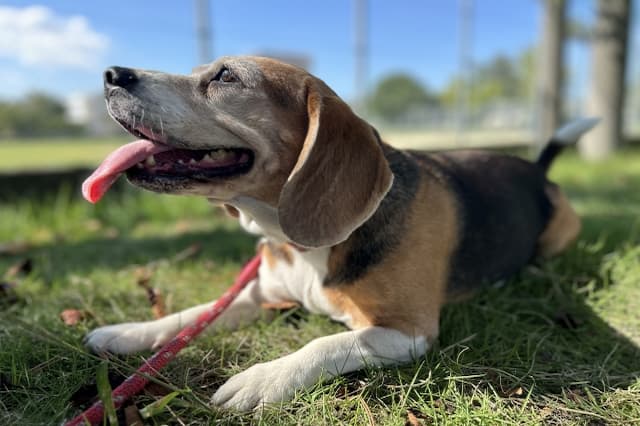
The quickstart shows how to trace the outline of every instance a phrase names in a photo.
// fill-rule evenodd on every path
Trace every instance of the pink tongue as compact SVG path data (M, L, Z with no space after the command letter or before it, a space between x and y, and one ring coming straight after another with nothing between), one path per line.
M88 178L84 182L82 186L82 193L84 198L89 202L94 203L98 202L117 179L124 171L152 155L173 149L168 146L157 144L147 140L139 140L125 145L112 152Z

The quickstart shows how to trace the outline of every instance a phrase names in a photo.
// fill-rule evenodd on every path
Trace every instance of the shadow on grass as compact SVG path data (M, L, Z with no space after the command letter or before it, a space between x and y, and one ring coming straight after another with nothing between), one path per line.
M469 301L448 306L442 312L440 343L416 364L392 368L356 372L334 382L323 385L324 392L336 392L337 399L349 400L345 395L362 394L374 412L387 412L401 400L420 411L419 401L424 401L428 394L434 395L446 415L460 409L460 403L477 404L479 395L494 395L505 404L520 407L529 404L539 410L560 405L578 411L569 418L565 412L553 413L553 421L596 420L599 412L603 418L613 391L626 389L640 378L640 349L637 343L626 337L608 323L592 307L601 295L617 284L618 274L610 268L614 262L625 260L611 259L612 246L594 242L603 232L603 217L586 216L584 236L576 246L560 257L530 266L505 286L488 288ZM317 326L306 313L297 319L296 327L264 327L258 331L241 331L248 343L241 345L233 338L217 339L214 344L186 351L170 374L181 385L196 389L205 401L230 375L229 365L240 365L244 368L258 361L267 361L288 352L267 343L286 339L296 341L313 333L305 329ZM203 422L226 419L224 413L214 411L195 414ZM614 218L621 230L636 223L637 219L631 215ZM282 420L282 409L266 413L265 422ZM621 420L625 409L617 409L607 419ZM295 413L297 401L284 405L286 413ZM256 353L269 353L271 358L256 358ZM327 329L316 329L315 332L327 333ZM225 360L213 365L210 360ZM204 353L209 361L203 362Z
M532 265L504 286L488 288L469 301L448 306L443 310L438 347L428 353L418 379L427 383L424 388L419 386L409 392L430 392L440 397L445 405L456 406L457 400L448 401L447 390L453 379L457 393L472 399L479 391L494 392L505 401L520 405L526 397L541 408L555 401L569 402L586 411L592 397L599 403L604 393L616 389L626 389L640 378L640 347L608 324L590 305L610 285L617 285L609 270L610 256L616 242L629 241L629 231L638 221L633 215L606 216L586 215L583 236L575 247L560 257ZM241 231L216 230L208 233L191 233L168 239L116 240L93 240L61 247L55 255L64 258L72 253L112 252L108 259L99 260L97 265L116 269L153 258L172 257L178 248L203 242L203 256L220 261L239 262L251 254L254 240ZM203 371L212 366L194 367L202 364L202 351L185 352L172 373L181 376L185 386L208 389L210 393L228 378L229 370L223 369L222 375L206 375ZM215 347L206 347L209 358L228 361L229 353L234 353L232 362L246 362L260 347L260 343L246 345L244 355L232 338L224 346L217 341ZM398 397L386 386L378 386L368 391L373 397L368 400L382 410ZM410 383L416 372L416 365L399 368L399 383ZM57 273L77 272L84 266L75 263ZM605 230L610 237L609 242L595 243ZM357 372L347 377L364 378L372 372ZM386 385L396 379L392 374L384 379ZM213 412L204 416L210 419L219 415ZM275 333L288 332L276 328Z
M621 244L639 244L638 216L629 212L631 206L640 205L640 195L630 189L638 182L610 186L586 188L569 185L570 198L612 207L583 215L584 227L581 240L576 247L558 258L528 268L503 287L486 289L468 302L447 306L442 312L440 343L424 357L424 367L410 365L399 368L397 376L393 368L385 369L384 374L368 371L348 375L348 386L358 388L359 378L365 379L365 395L368 402L382 413L401 399L410 405L431 393L440 399L446 410L460 403L459 395L467 397L466 404L485 391L519 407L529 395L530 402L541 408L554 401L585 411L602 409L612 390L626 389L640 378L640 350L637 343L623 335L599 314L604 308L597 304L601 296L616 290L618 276L611 270L612 254L618 253ZM116 271L129 266L172 257L194 243L203 246L198 257L222 263L240 263L253 253L255 239L242 231L217 228L206 232L192 232L165 238L97 238L74 242L64 242L36 248L32 254L41 260L38 267L47 280L63 280L71 274L84 274L97 269ZM303 325L294 329L290 327L275 327L266 331L255 328L255 339L242 339L250 342L241 346L235 336L206 347L193 346L181 354L169 373L181 385L203 390L201 395L204 399L232 373L229 366L238 360L245 369L266 341L278 342L285 333L301 333L310 339L312 333ZM274 342L269 350L262 353L285 355L286 350ZM212 359L221 360L214 375L204 373L212 369ZM204 418L225 418L218 413L201 413ZM399 398L397 388L409 394L409 399ZM78 340L74 334L68 341ZM326 333L328 328L315 332Z
M618 213L616 214L590 214L582 217L583 228L581 232L582 240L585 241L600 242L603 246L603 251L612 251L620 247L620 241L624 241L628 244L640 244L640 215L635 215Z
M633 237L629 231L638 227L638 216L621 214L616 216L590 215L583 217L584 230L581 239L572 250L554 259L536 262L505 285L486 289L469 301L447 306L442 313L438 347L426 355L424 379L429 382L428 389L438 395L447 395L446 389L454 379L456 389L471 400L479 390L493 393L521 407L524 397L540 409L556 402L584 410L585 418L590 418L588 412L606 413L606 392L625 389L638 382L640 375L640 343L638 330L633 330L634 340L618 332L625 320L624 315L633 304L599 303L611 293L628 291L630 286L622 287L621 282L630 283L629 277L617 270L615 265L625 261L633 265L635 281L640 280L637 249L625 258L621 253L621 241L629 247L637 244L638 236ZM402 368L405 380L411 379L416 369ZM381 401L389 402L389 395L377 394ZM449 401L443 396L443 404L455 405L455 401ZM612 410L615 417L625 412ZM605 232L608 238L597 242ZM595 305L604 316L593 310Z
M440 341L425 357L410 365L354 372L320 387L330 410L343 410L353 396L361 395L376 416L395 410L401 400L407 405L401 408L399 416L404 416L408 408L427 414L426 403L440 415L425 414L425 418L442 416L444 422L452 415L481 406L481 399L487 395L495 411L511 405L516 411L527 406L537 411L547 410L551 413L544 419L551 424L586 423L603 419L624 424L626 408L618 407L607 412L618 391L627 389L640 378L640 349L638 344L620 333L592 308L595 301L621 278L611 268L610 250L605 245L592 243L583 238L577 246L560 257L530 266L505 286L488 288L467 302L449 305L442 312ZM327 325L310 333L319 322L305 313L297 319L296 327L265 327L241 331L243 345L233 338L216 339L214 344L186 351L170 374L181 385L194 389L204 401L231 376L230 366L246 368L253 363L273 359L289 352L273 343L284 340L305 341L301 337L314 338L313 333L327 334ZM265 424L295 422L298 410L309 410L309 401L317 401L317 394L266 412ZM225 413L215 411L192 414L202 422L229 421ZM587 217L584 224L597 235L599 220ZM347 423L353 414L347 410L342 414L332 414ZM559 406L575 411L562 411ZM266 358L255 353L270 354Z
M134 265L143 265L149 262L166 259L172 259L182 251L196 245L200 247L197 256L202 259L208 259L221 263L241 263L248 259L253 253L256 242L254 237L240 230L232 230L218 228L207 232L190 232L168 237L138 238L129 238L125 237L88 239L77 242L65 242L42 246L33 250L31 254L36 260L40 270L46 281L63 279L70 274L85 274L96 269L109 269L115 271Z
M41 199L58 192L64 187L80 188L83 180L91 174L91 170L84 168L73 168L75 169L34 171L6 173L8 172L0 172L0 202L9 203L24 199ZM115 185L119 187L122 185Z

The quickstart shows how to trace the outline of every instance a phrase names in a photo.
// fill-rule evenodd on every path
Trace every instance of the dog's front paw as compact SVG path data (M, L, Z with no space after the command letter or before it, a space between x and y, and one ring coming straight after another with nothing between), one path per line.
M94 352L98 353L107 352L119 354L129 354L151 349L156 349L168 341L173 336L162 331L151 322L136 322L132 323L125 323L101 327L94 330L86 336L84 342L87 347Z
M292 362L285 357L271 362L257 364L242 372L230 378L213 396L211 400L211 405L243 411L247 411L260 408L265 404L279 403L291 399L297 389L304 387L308 378L308 371L301 369L297 362Z

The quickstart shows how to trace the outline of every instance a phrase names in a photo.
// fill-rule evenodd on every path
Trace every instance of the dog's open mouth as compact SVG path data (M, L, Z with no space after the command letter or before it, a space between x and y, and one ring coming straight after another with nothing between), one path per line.
M130 168L127 173L165 174L170 175L213 177L224 176L237 173L245 169L250 163L252 152L246 149L232 148L218 148L211 150L196 150L174 149L146 157L144 161L138 162L134 168Z
M254 155L251 150L243 148L214 148L207 150L198 150L178 149L144 139L123 146L111 153L84 183L82 190L84 198L93 203L98 202L121 174L126 173L128 179L134 183L150 189L157 187L168 188L172 182L182 185L186 182L197 183L209 183L247 173L253 165Z

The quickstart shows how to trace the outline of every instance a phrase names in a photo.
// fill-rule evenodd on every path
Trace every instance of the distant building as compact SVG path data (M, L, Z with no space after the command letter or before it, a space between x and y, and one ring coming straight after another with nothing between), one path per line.
M124 133L120 126L111 119L107 112L104 96L100 93L88 94L77 93L70 96L66 99L66 111L68 119L73 123L84 126L90 136L97 136L101 137L108 136L120 135Z

